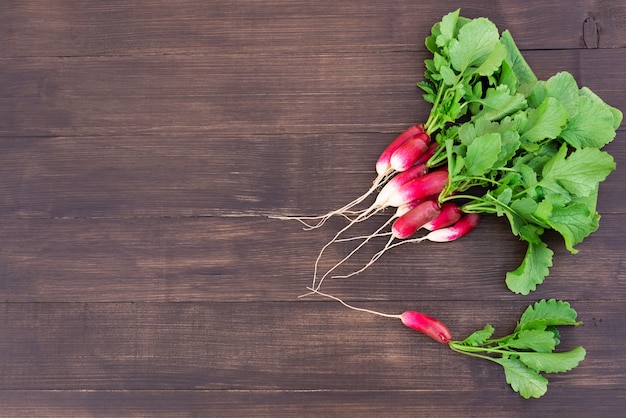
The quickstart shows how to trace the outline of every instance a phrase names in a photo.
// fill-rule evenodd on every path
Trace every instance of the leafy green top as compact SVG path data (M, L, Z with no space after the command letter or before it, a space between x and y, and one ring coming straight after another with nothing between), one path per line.
M559 72L547 80L538 80L518 49L508 30L499 35L496 26L486 18L465 19L456 10L434 25L425 44L434 57L426 61L425 80L417 84L425 91L424 98L433 105L425 126L428 134L435 134L440 150L428 161L431 166L447 164L450 178L448 186L440 196L440 200L465 199L464 212L491 213L508 218L513 233L529 245L521 266L506 275L506 285L515 293L528 294L549 274L553 253L540 238L546 229L556 230L563 238L567 249L573 253L577 251L574 247L598 228L600 217L596 210L598 186L616 167L611 155L599 149L613 140L622 120L622 113L604 102L587 87L580 88L569 72ZM471 194L465 193L470 189L481 191ZM465 116L463 124L456 122Z
M577 314L568 303L552 299L542 300L527 308L521 317L514 331L509 335L499 338L492 338L494 329L490 324L473 333L464 340L451 342L450 346L454 351L476 357L490 360L503 366L507 383L524 398L538 398L546 394L548 381L541 373L556 373L568 371L576 367L585 358L586 350L580 346L566 352L553 352L560 341L557 326L582 324L576 320Z

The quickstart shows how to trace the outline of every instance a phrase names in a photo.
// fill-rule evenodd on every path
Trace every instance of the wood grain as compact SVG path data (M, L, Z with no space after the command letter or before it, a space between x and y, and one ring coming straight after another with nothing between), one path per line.
M6 279L0 282L0 299L11 302L128 301L258 301L269 300L295 302L311 283L315 259L322 246L335 234L337 224L314 232L303 232L298 224L264 218L232 216L190 219L158 218L109 220L105 219L12 220L0 222L0 240L3 244L0 272ZM458 241L444 245L435 243L414 244L391 251L364 273L349 280L327 279L325 289L347 299L400 300L490 300L520 300L525 298L511 294L504 285L505 273L514 269L521 261L525 248L510 232L506 220L486 217L472 234ZM548 235L548 243L555 252L553 272L532 296L532 300L555 297L571 299L623 300L625 284L622 238L626 232L621 215L604 215L601 229L577 247L580 253L570 255L556 236ZM348 273L361 267L383 244L383 240L376 240L335 273ZM328 247L320 265L321 272L343 258L356 244L343 243ZM355 234L370 232L376 227L363 225ZM385 221L373 220L377 227Z
M1 352L3 357L1 389L76 390L167 390L202 389L225 390L364 390L465 391L480 388L488 392L502 391L507 388L498 365L460 355L420 334L404 331L399 321L346 310L335 302L303 301L296 303L60 303L54 304L6 303L3 308ZM617 352L625 333L620 324L626 304L622 301L590 302L578 301L573 304L586 325L562 330L562 350L584 344L589 353L585 363L571 374L554 376L554 386L617 390L623 387L624 370L612 366L626 360L626 354ZM511 331L526 305L526 301L483 301L480 306L446 301L423 301L419 307L445 321L459 339L491 322L502 336ZM368 304L370 308L391 312L403 309L406 304L381 302ZM232 339L233 332L241 337Z
M0 187L0 215L23 218L85 218L170 217L283 215L287 214L316 215L338 208L365 192L370 186L375 174L374 165L377 155L396 134L392 133L340 133L332 135L276 135L216 136L180 135L175 137L145 136L121 137L0 138L0 177L4 180ZM601 185L598 209L602 214L624 213L622 177L616 171ZM626 135L620 130L615 141L605 148L614 155L618 167L626 163L626 150L622 145Z
M5 2L0 7L0 369L0 415L9 417L166 416L365 416L570 416L621 416L626 399L625 330L621 323L626 310L623 173L626 156L624 123L608 150L619 166L601 187L598 208L602 215L601 228L569 255L558 236L546 236L556 258L549 278L530 296L511 295L503 284L504 274L519 263L524 250L503 219L485 216L474 233L447 246L425 243L391 251L368 271L349 280L326 280L323 288L359 306L392 313L415 308L441 318L459 339L490 322L502 334L511 330L524 307L542 298L561 298L570 301L585 325L561 330L563 349L583 345L589 354L580 367L566 374L551 375L548 394L540 400L526 401L510 390L498 365L460 356L391 320L351 311L328 299L298 297L311 282L314 258L344 221L334 218L322 229L304 232L298 223L271 219L270 215L323 213L352 199L371 185L374 158L406 126L425 120L429 108L416 88L427 54L422 42L433 23L458 6L466 17L487 16L501 29L508 28L540 79L565 69L615 107L626 110L626 3L619 1L578 0L571 2L369 0L360 2L263 0L251 2L214 0L77 2L54 0ZM327 268L351 250L345 243L328 248L320 267ZM369 232L387 217L384 213L353 229L355 234ZM367 260L373 246L344 267L349 272Z
M1 56L40 56L121 55L179 53L209 54L219 50L235 50L259 53L281 52L290 53L305 51L325 52L333 51L421 49L423 39L434 22L446 13L461 6L464 16L473 17L488 15L499 27L509 28L524 49L568 49L585 47L582 30L589 25L588 18L592 17L599 30L597 44L601 48L621 48L626 46L624 31L625 5L620 1L602 2L587 0L563 3L499 1L496 8L490 0L424 2L417 5L413 2L398 0L370 0L366 2L340 4L331 0L313 2L278 0L248 2L185 0L173 4L165 0L156 1L114 2L103 4L82 4L78 7L70 0L56 0L48 4L33 2L3 5L0 23L0 38L5 41Z
M0 71L7 74L0 87L7 94L0 99L0 135L13 138L19 136L123 136L134 134L154 136L160 134L174 137L187 132L224 136L304 134L315 133L333 136L337 133L388 132L397 134L410 124L425 120L430 108L414 84L423 79L423 60L427 57L422 49L419 53L411 52L360 54L337 53L280 57L250 54L231 53L185 56L36 58L0 60ZM564 51L530 51L525 54L540 78L545 79L562 70L572 72L581 86L588 86L610 104L620 108L626 107L626 87L620 82L622 63L626 61L626 49L577 49ZM598 67L603 68L602 77L598 77Z

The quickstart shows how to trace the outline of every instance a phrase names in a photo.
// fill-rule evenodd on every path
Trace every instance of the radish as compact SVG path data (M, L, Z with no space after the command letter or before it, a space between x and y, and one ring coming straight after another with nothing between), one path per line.
M399 192L400 187L412 180L416 179L425 175L428 173L428 168L424 163L419 165L416 165L403 172L397 174L387 182L387 184L382 188L377 196L373 206L381 207L385 206L388 200L395 194Z
M400 186L397 191L385 202L387 206L397 207L410 202L414 200L426 198L426 197L441 193L444 189L448 181L448 173L446 168L441 170L433 171L423 176L410 181Z
M414 311L406 311L399 316L404 325L420 332L443 344L449 344L452 340L452 335L448 328L440 321L432 317L422 313Z
M474 229L478 223L480 216L475 213L467 213L461 217L459 221L446 228L435 230L426 235L425 239L434 242L449 242L455 240L464 236Z
M400 239L405 239L412 235L425 224L432 221L437 218L441 211L439 205L435 202L431 200L427 200L407 212L398 218L392 225L392 237Z
M442 344L449 344L452 340L452 336L450 331L442 322L431 316L415 311L406 311L401 314L388 314L354 306L347 303L335 296L328 294L309 288L311 292L337 301L346 307L357 311L364 312L388 318L400 319L402 324L425 335Z
M388 175L392 170L390 163L392 154L405 142L412 137L418 134L425 132L423 125L415 125L410 127L392 141L384 150L380 155L376 163L376 171L379 177L382 176Z
M428 149L430 138L426 133L422 133L413 136L400 145L393 153L390 158L390 166L395 171L401 172L406 170L412 166Z
M441 210L439 215L434 219L423 226L426 230L432 231L444 228L454 224L461 218L462 214L461 208L457 205L451 202L444 202L441 206Z

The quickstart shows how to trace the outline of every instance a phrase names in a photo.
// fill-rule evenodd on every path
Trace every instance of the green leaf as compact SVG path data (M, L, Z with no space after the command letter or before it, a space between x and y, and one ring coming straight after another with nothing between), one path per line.
M614 120L614 116L610 107L602 103L597 102L586 96L582 96L577 101L578 109L576 114L568 120L567 125L560 135L566 142L575 148L591 147L596 148L600 148L612 141L615 137Z
M555 349L556 345L555 337L553 332L545 330L530 329L528 330L523 330L516 334L515 338L507 342L507 347L518 349L535 351L541 353L550 353Z
M570 116L575 115L578 111L579 89L577 83L572 74L565 72L559 72L548 79L545 83L546 92L548 96L558 99L566 108Z
M497 160L501 147L501 138L499 133L492 133L475 138L469 146L468 144L465 159L465 168L467 176L481 176L489 171Z
M537 210L538 204L534 199L527 197L522 198L514 200L510 205L513 210L520 215L526 219L528 218L530 214Z
M473 73L483 76L487 76L491 75L497 71L501 66L503 61L507 55L507 51L505 46L498 42L494 45L493 49L489 55L482 63Z
M503 366L507 383L511 386L514 391L519 393L524 399L534 398L538 398L544 395L547 391L548 380L538 372L525 366L519 359L503 358L494 360L498 363Z
M457 76L451 68L445 65L439 69L443 81L446 85L451 86L455 85L457 81Z
M533 329L537 325L537 321L540 321L544 330L546 326L578 325L582 323L576 321L577 316L577 312L572 308L568 302L553 299L547 300L543 299L528 307L522 315L515 330L518 331L525 329Z
M454 69L463 75L472 67L478 67L484 63L490 56L499 40L499 33L497 27L491 21L486 18L477 18L471 20L459 29L457 38L452 40L449 47L450 61Z
M506 59L502 62L498 82L499 85L503 85L507 87L510 92L517 92L518 81L517 77L511 67L511 65Z
M438 27L439 34L436 41L437 45L442 48L447 47L451 40L456 37L457 31L457 25L460 12L460 9L458 9L445 15L442 19Z
M555 373L565 372L577 367L579 363L585 359L586 351L583 347L580 346L572 350L565 352L560 352L556 353L552 352L541 353L519 353L519 360L526 366L538 372Z
M532 84L538 80L531 68L527 63L514 41L511 33L506 29L501 35L501 43L507 48L507 55L506 60L509 64L518 80L518 86Z
M608 106L600 97L587 87L582 87L579 92L580 95L587 97L597 102ZM620 127L623 117L623 113L619 109L609 106L610 109L613 115L614 120L613 129L616 130Z
M511 95L507 86L503 85L499 85L498 87L486 89L485 98L473 100L472 107L475 118L482 118L491 121L499 120L525 107L526 105L526 100L522 94L518 93Z
M547 220L547 224L562 235L564 239L566 247L573 255L579 252L573 247L581 242L593 232L597 230L599 220L596 212L590 212L589 208L583 203L576 203L561 207L553 207L552 211Z
M485 343L494 333L494 329L491 325L487 324L483 329L474 332L461 342L462 344L472 346L479 346Z
M561 193L561 189L564 188L572 194L580 196L587 196L594 191L598 183L604 181L607 176L614 170L616 166L612 156L606 152L593 148L587 148L576 150L566 157L567 151L567 147L564 143L557 153L544 167L542 171L543 178L539 181L542 187L552 190L557 193Z
M522 140L530 142L538 142L547 139L552 139L557 138L567 123L568 115L567 108L558 100L552 97L547 97L537 109L529 109L527 112L528 116L521 136Z
M552 261L553 251L549 249L545 243L540 242L538 243L529 243L524 259L520 266L513 271L506 274L506 283L508 288L515 293L526 295L536 289L536 285L541 284L545 278L549 273L549 269L552 265Z

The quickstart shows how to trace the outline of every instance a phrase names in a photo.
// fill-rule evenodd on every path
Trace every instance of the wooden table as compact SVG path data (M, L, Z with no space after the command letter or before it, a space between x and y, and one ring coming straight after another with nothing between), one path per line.
M324 289L362 307L393 313L414 308L438 317L460 338L490 322L501 335L510 332L526 306L546 297L568 300L585 325L562 331L562 348L584 345L588 357L574 372L550 376L549 392L539 400L523 400L507 386L500 366L457 354L391 320L348 310L336 302L318 297L297 298L310 283L316 252L345 222L335 218L322 228L304 233L297 223L270 219L267 215L320 213L343 205L370 186L376 154L405 127L424 120L429 109L414 84L423 78L424 39L433 23L458 6L467 17L488 16L502 30L508 27L540 79L565 69L615 107L626 110L626 4L621 1L426 1L163 1L82 2L53 0L3 2L0 12L0 416L497 416L619 416L626 406L626 302L624 196L626 136L623 126L607 149L619 164L600 191L601 227L571 256L557 237L547 237L556 257L550 278L527 297L508 292L503 276L520 262L524 249L501 218L485 217L473 234L447 246L427 243L392 250L367 272L347 280L328 280ZM329 259L346 253L346 244L329 248Z

